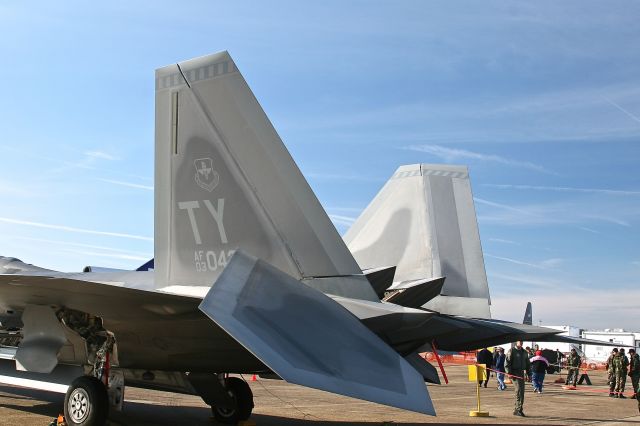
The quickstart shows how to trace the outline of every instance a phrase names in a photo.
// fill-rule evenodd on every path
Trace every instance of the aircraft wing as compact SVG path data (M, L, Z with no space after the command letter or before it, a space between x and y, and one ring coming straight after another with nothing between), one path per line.
M265 366L197 309L202 298L184 296L124 287L61 277L11 274L0 276L0 310L3 314L3 326L7 315L14 316L13 321L23 322L22 339L14 358L29 372L47 373L58 363L81 364L85 362L81 352L87 352L83 344L77 345L79 337L75 328L68 322L64 327L59 320L64 312L78 312L100 318L102 327L116 335L118 365L123 368L136 368L175 371L212 371L212 365L229 372L263 371Z
M199 298L189 297L152 291L148 291L68 278L42 275L24 275L10 274L0 276L0 302L4 311L21 312L26 305L45 305L69 308L99 316L105 319L116 319L120 321L133 321L142 319L169 320L177 315L198 313Z

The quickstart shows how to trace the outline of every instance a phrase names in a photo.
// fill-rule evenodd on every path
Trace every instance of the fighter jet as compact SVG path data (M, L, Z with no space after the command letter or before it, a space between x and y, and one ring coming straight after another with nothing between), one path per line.
M454 276L456 269L441 268L435 272L448 277L406 273L402 262L379 264L363 269L336 230L276 132L228 52L223 52L156 69L154 260L133 271L107 270L91 267L80 273L62 273L27 264L12 258L0 258L0 382L45 389L65 393L64 411L67 425L104 425L109 411L123 408L125 385L199 395L208 404L219 422L234 424L249 417L254 406L250 386L232 373L268 373L294 383L431 415L435 414L425 382L440 383L436 369L417 354L425 347L476 346L487 339L510 341L515 327L490 320L456 317L455 310L481 314L488 311L488 290L460 287ZM420 305L429 299L442 300L427 310ZM387 292L395 277L401 281ZM399 253L411 253L398 246Z
M66 393L64 411L68 425L103 425L110 410L122 408L125 385L201 395L219 422L234 424L249 417L254 404L249 385L231 373L273 373L286 381L431 415L435 414L424 380L438 381L437 372L414 352L424 341L421 327L432 313L381 302L313 193L229 54L223 52L159 68L155 77L155 243L153 264L144 265L137 271L106 270L92 267L81 273L62 273L27 264L12 258L0 258L0 320L3 328L0 369L0 382L41 388Z

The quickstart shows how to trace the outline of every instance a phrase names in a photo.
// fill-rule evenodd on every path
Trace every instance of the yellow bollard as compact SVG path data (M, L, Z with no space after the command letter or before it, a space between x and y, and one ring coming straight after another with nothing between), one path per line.
M487 375L486 367L483 365L474 365L468 365L469 381L473 381L476 383L477 403L477 410L471 410L469 414L472 417L488 417L490 412L481 410L480 401L480 387L479 378L486 381Z

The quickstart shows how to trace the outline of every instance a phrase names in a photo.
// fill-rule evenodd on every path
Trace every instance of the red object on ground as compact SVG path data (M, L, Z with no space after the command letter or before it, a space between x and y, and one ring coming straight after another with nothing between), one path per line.
M431 345L432 345L433 352L439 365L442 374L446 385L447 383L448 385L448 379L442 363L440 358L437 352L437 348L436 345L435 340L433 340Z

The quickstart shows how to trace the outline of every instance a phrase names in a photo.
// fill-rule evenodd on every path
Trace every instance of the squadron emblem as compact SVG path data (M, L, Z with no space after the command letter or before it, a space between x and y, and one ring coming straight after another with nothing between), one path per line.
M219 182L219 176L218 172L213 169L213 163L212 159L207 157L194 160L194 163L196 171L195 178L195 182L202 188L210 192L212 192L217 186Z

